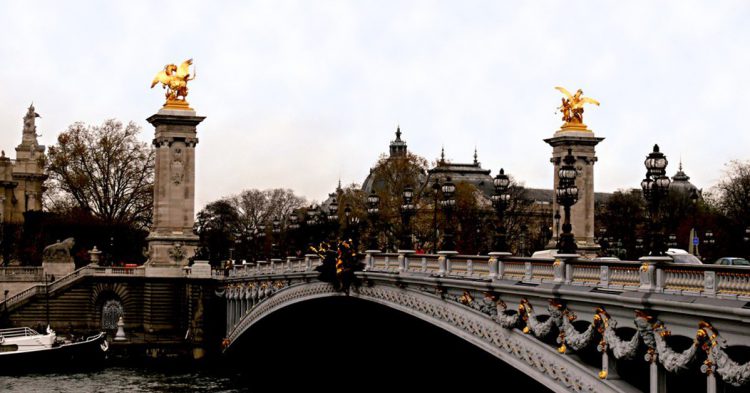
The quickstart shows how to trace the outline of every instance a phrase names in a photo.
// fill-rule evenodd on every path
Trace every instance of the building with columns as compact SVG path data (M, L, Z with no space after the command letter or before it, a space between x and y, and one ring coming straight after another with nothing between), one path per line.
M0 222L16 224L24 223L24 212L42 210L42 203L43 183L47 177L44 171L45 146L39 145L37 139L36 118L40 117L32 103L23 119L22 141L16 148L16 159L7 158L4 149L0 154L0 212L2 216Z

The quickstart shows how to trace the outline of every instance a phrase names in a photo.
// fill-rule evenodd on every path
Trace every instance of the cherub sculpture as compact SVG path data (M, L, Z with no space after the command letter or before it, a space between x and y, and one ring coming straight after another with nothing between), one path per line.
M167 100L167 105L171 102L178 101L184 102L188 93L187 82L191 80L195 79L195 70L191 76L189 68L193 63L193 59L188 59L182 63L179 67L174 64L167 64L164 69L157 74L152 82L151 87L152 89L156 84L161 83L163 88L167 90L165 95Z
M579 88L575 94L571 94L569 91L562 87L554 87L567 97L562 98L562 105L557 108L563 115L562 120L569 124L569 123L578 124L583 124L583 120L582 118L584 110L583 105L587 103L599 106L599 102L591 98L583 96L583 91Z

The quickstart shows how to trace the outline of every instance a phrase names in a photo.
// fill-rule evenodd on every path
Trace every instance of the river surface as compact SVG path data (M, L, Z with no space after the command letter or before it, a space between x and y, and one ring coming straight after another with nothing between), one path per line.
M548 391L539 384L486 352L447 332L421 320L376 304L348 298L340 297L303 302L283 309L261 320L234 343L226 355L198 365L132 360L101 365L99 370L4 376L0 375L0 392L90 392L94 393L123 392L257 392L278 391L285 392L308 391L334 392L345 391L405 391L440 392L457 385L464 391L491 391L499 393L519 392L530 393Z
M15 376L0 376L0 392L31 392L90 393L110 393L127 391L131 393L152 392L245 392L250 391L243 378L214 371L210 372L187 372L174 369L156 371L138 367L107 367L109 368L94 371L38 374L30 374Z

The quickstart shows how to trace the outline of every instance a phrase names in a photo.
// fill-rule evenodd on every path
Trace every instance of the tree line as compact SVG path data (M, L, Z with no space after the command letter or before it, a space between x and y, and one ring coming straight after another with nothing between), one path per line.
M372 170L372 188L380 200L378 216L368 215L367 194L356 184L340 187L332 194L338 204L334 220L326 206L310 202L288 189L257 190L251 189L208 203L196 216L195 231L200 237L199 257L218 263L227 259L244 260L302 254L322 240L356 236L361 251L367 246L366 240L375 236L378 248L386 252L399 248L399 240L407 231L417 248L427 252L440 248L445 229L449 226L455 230L457 251L467 254L491 252L492 234L497 223L490 201L471 183L456 183L456 210L449 223L439 204L442 194L432 188L427 176L428 160L408 152L403 159L380 158ZM55 144L50 147L44 163L49 178L45 183L44 212L25 212L23 225L2 224L2 251L4 264L14 260L26 265L40 265L43 246L68 237L76 237L75 258L80 265L88 262L87 251L95 246L104 252L104 264L142 263L153 205L154 151L149 144L139 141L140 126L108 119L100 125L74 123L59 135ZM667 235L674 233L678 247L687 249L690 229L696 228L701 239L700 251L703 256L748 256L750 250L750 161L735 160L728 163L719 184L704 191L696 203L685 194L673 193L666 203L663 224ZM597 235L607 246L606 253L632 259L640 256L642 241L645 237L645 205L639 190L621 190L614 193L605 204L597 205L596 223ZM509 245L514 255L528 254L550 243L552 221L551 212L541 214L520 183L513 181L510 188L511 198L505 217ZM415 190L415 210L406 228L401 214L402 192L407 186ZM704 243L706 231L713 232L714 244Z

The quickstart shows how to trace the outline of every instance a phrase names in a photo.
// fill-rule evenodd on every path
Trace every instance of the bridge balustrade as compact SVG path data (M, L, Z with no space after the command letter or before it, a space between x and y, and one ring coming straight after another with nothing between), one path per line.
M384 253L369 253L362 256L366 271L394 274L410 274L440 276L478 280L500 280L533 283L555 282L576 286L598 287L606 289L652 291L668 293L729 298L750 298L750 270L739 267L708 265L683 265L667 263L655 264L655 284L649 285L649 264L642 261L595 261L579 258L537 258L506 256L457 255L452 253L430 254ZM310 271L321 262L319 256L310 254L303 259L290 257L285 260L269 260L236 267L230 271L229 277L248 277ZM110 274L129 274L126 272L113 270Z

